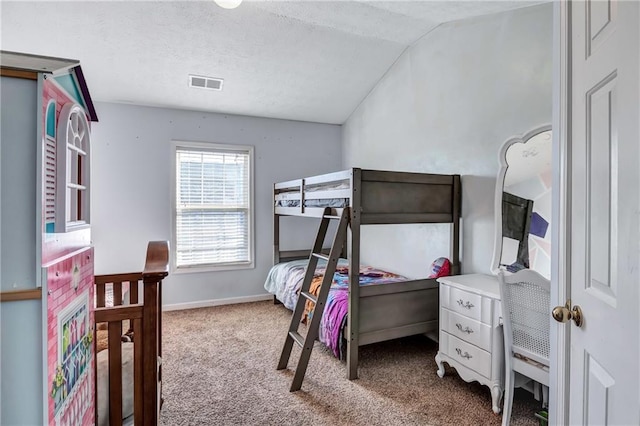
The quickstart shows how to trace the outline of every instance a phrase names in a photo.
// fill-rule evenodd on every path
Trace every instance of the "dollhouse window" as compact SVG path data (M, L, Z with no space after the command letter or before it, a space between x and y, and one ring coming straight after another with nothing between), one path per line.
M84 109L77 104L70 103L63 106L59 117L57 131L57 150L56 199L56 232L66 232L85 227L89 225L89 173L90 163L89 159L90 147L90 128Z

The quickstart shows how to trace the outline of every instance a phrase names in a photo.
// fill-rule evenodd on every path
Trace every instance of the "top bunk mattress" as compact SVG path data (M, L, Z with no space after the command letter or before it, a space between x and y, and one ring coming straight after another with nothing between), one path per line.
M337 208L342 208L350 206L351 188L349 177L345 175L345 172L340 172L335 174L323 175L326 180L314 183L314 178L302 179L296 181L284 182L276 185L274 199L276 207L313 207L322 208L326 207Z

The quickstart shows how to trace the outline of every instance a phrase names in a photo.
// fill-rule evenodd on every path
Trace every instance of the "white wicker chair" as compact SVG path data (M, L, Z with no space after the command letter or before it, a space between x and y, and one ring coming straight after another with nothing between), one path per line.
M505 380L505 390L502 426L509 424L511 414L515 381L515 371L547 387L549 383L549 359L550 341L549 334L551 317L550 312L550 282L535 271L524 269L514 274L506 275L501 271L498 275L500 290L504 331L506 375Z

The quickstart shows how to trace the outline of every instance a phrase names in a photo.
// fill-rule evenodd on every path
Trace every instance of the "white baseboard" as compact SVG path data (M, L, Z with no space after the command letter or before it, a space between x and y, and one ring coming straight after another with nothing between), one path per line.
M260 301L273 300L273 294L264 294L260 295L239 297L219 299L173 304L167 304L163 305L162 310L167 311L183 310L224 305L244 303L255 302Z

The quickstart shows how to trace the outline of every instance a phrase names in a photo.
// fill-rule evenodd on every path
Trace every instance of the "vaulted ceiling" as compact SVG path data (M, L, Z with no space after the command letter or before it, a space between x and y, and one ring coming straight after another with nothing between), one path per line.
M541 1L254 1L246 0L235 10L222 9L212 1L98 1L36 2L3 0L0 6L1 25L0 46L4 50L63 57L80 60L94 101L127 103L223 113L339 124L344 122L401 54L410 46L442 23L529 6ZM224 78L223 91L189 88L188 74Z

